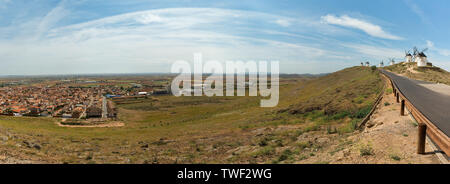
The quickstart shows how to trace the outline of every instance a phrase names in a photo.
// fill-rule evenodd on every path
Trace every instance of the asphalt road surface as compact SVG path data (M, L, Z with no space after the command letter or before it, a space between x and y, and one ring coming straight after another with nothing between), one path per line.
M412 104L426 117L444 133L448 136L450 136L450 96L438 93L420 85L424 81L419 81L406 78L384 70L380 70L385 74L390 77L397 87Z

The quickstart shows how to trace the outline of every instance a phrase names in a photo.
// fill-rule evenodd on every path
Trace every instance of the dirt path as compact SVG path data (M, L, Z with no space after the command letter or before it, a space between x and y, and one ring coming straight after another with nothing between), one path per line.
M425 87L429 89L438 93L439 93L450 96L450 86L445 84L420 84L420 85Z
M123 127L125 124L122 122L109 122L104 124L90 125L64 125L59 122L56 122L58 126L65 127L69 127L78 128L82 127L87 128L100 128L117 127Z
M0 156L0 164L44 164L44 162L38 162L29 160L25 160L17 159L5 154L1 155Z

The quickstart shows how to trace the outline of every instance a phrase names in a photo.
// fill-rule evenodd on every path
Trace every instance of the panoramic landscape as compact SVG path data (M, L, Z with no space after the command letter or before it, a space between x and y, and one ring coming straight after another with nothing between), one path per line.
M332 73L320 75L280 75L280 100L278 106L273 108L262 108L258 105L261 97L209 97L205 96L177 97L169 93L168 86L173 75L146 75L66 77L20 78L11 78L3 79L3 90L10 91L21 90L13 97L4 97L0 119L2 144L2 162L7 163L198 163L440 163L433 155L419 155L415 153L417 123L408 117L400 117L399 112L400 108L392 95L393 90L376 67L355 66ZM430 75L450 78L450 74L442 69L415 68L416 62L389 65L385 70L412 70L417 78L423 78ZM376 105L376 110L368 122L363 121ZM43 91L56 94L42 97ZM380 95L384 97L381 102L376 102ZM405 76L409 72L397 73ZM428 152L433 149L427 146Z
M446 21L436 18L448 15L447 10L439 6L448 2L396 1L387 11L397 11L390 16L369 11L369 7L391 5L391 1L368 2L350 1L319 3L308 1L276 3L272 1L220 2L196 1L191 4L184 1L55 1L35 2L0 0L0 61L4 67L0 74L0 164L448 164L450 152L450 75L449 38L440 38L450 26ZM421 29L403 22L412 19L427 28ZM21 8L21 13L13 13Z

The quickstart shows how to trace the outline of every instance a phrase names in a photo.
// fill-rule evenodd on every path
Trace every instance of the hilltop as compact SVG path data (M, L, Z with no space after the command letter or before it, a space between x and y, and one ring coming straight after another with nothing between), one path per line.
M384 67L384 69L409 78L419 80L431 82L436 83L441 83L445 84L450 85L450 72L435 66L418 67L416 62L412 62L408 63L403 62L401 63L400 63Z
M304 87L302 98L298 99L299 101L292 105L289 110L293 114L310 112L316 110L322 110L325 115L333 115L345 111L354 114L360 109L371 105L372 101L368 99L374 99L375 95L380 92L382 85L378 71L365 67L354 67L346 69L315 79L309 82Z
M283 109L290 114L314 114L314 116L322 117L325 119L317 118L320 121L339 120L337 126L341 127L342 131L346 131L352 130L368 113L371 109L378 95L382 91L383 83L380 77L378 71L367 67L351 67L310 81L303 86L297 99L293 100L291 105L287 109ZM343 125L346 125L345 130L343 130Z

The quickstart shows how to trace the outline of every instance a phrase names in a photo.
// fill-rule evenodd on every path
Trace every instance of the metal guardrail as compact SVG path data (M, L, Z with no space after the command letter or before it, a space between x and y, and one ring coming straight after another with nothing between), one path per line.
M380 103L383 98L383 95L386 89L386 85L383 84L383 87L374 104L373 105L372 109L371 110L366 116L359 124L358 126L357 124L357 128L361 130L370 119L372 115L377 108L377 107Z
M437 127L421 112L413 105L397 86L393 80L386 74L382 73L389 81L392 87L394 96L395 96L398 103L401 103L401 115L404 115L404 109L405 107L411 112L412 116L416 119L419 124L418 137L418 154L425 154L425 139L427 134L431 140L448 156L450 156L450 138L445 134Z

